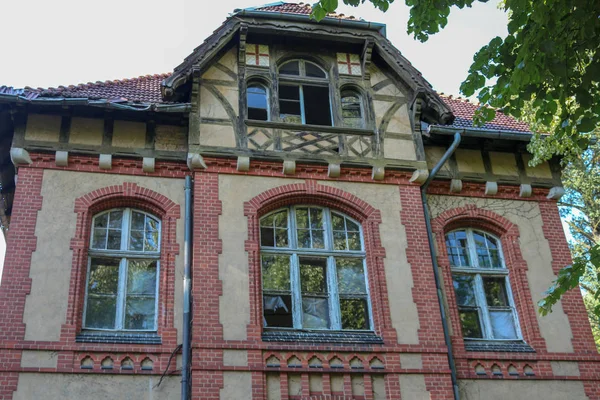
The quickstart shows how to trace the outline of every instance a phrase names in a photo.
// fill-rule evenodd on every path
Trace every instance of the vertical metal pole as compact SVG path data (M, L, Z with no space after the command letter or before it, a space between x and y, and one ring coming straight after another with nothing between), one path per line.
M191 176L186 176L185 181L185 214L184 237L184 266L183 289L183 324L182 329L183 333L182 354L182 363L181 400L189 400L191 381L190 377L191 369L191 342L190 338L191 328L191 260L192 238L192 180Z
M439 266L437 262L437 256L434 243L429 210L426 192L429 185L445 163L455 151L461 140L461 135L457 132L454 136L454 141L443 156L434 167L427 179L421 188L421 194L430 252L431 253L434 276L437 292L439 306L440 310L445 341L448 351L448 360L451 373L451 378L455 400L459 400L459 395L456 370L452 347L443 299L442 289L439 274Z

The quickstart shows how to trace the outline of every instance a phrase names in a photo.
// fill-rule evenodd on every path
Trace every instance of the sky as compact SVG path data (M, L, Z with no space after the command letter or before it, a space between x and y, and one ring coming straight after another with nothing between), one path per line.
M79 0L24 0L4 2L1 7L3 16L0 33L0 85L18 87L47 87L136 77L142 75L170 72L225 20L234 9L260 5L270 0L221 0L217 1L197 0L105 0L91 3ZM507 15L497 7L498 0L475 4L471 9L453 9L447 27L424 44L414 40L406 34L408 9L402 0L396 0L384 14L367 2L357 8L341 6L339 12L386 24L389 39L439 92L458 95L460 83L465 79L474 53L494 37L506 35Z

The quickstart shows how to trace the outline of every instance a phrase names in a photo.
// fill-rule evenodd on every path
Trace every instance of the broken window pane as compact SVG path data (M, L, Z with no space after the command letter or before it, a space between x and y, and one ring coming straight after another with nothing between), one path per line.
M332 126L331 111L329 97L329 87L303 85L304 102L305 122L307 124L326 126Z
M300 275L301 289L302 293L323 294L327 292L326 285L326 270L327 260L323 258L319 259L306 258L302 257L300 260Z
M286 327L290 328L293 327L292 302L291 295L273 295L263 294L263 311L264 315L263 320L263 325L266 327Z
M369 324L368 307L366 299L362 298L340 298L340 308L342 325L342 329L355 329L360 330L369 329Z

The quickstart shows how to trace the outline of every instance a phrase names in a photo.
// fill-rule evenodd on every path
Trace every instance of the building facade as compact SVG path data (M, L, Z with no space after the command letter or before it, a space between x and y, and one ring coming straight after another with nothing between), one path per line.
M236 11L171 74L43 90L0 88L0 131L16 170L3 174L3 187L14 187L6 260L0 288L0 392L1 400L100 398L129 399L181 399L185 314L191 315L189 399L507 399L600 399L599 358L580 293L568 292L550 316L540 317L536 305L559 271L571 262L556 203L562 192L558 159L530 168L526 145L531 136L528 126L499 113L495 120L478 129L471 123L477 104L437 94L420 74L385 37L385 26L335 14L318 23L310 20L308 5L280 3ZM458 133L463 139L432 181L427 179ZM185 253L190 254L191 302L184 304ZM435 251L429 249L428 219ZM420 193L427 180L426 204ZM186 187L192 200L186 205Z

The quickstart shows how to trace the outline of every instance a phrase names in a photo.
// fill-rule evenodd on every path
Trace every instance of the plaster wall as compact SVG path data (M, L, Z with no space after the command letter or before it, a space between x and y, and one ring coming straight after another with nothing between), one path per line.
M69 143L74 144L90 145L95 146L100 146L102 142L104 126L104 120L92 118L72 117L69 136Z
M140 148L144 148L146 140L146 124L139 122L115 120L113 130L112 146L117 147Z
M319 184L335 187L355 195L363 200L381 212L382 222L379 226L381 241L386 253L384 261L385 274L392 324L397 333L398 342L402 344L418 344L418 330L420 326L416 305L412 299L413 279L411 269L406 257L407 239L405 229L400 218L400 213L402 208L398 186L346 182L320 181Z
M588 400L584 390L583 382L579 381L529 381L489 380L459 380L459 388L461 399L466 400L504 400L509 397L514 398L533 400Z
M252 400L252 372L223 372L223 387L220 391L220 399L223 400Z
M97 189L126 182L134 182L138 185L164 195L184 208L184 180L163 178L50 170L45 170L43 178L42 193L43 199L42 208L38 214L36 226L37 247L32 256L30 275L32 279L31 293L27 296L23 320L26 325L25 340L59 341L60 329L65 322L72 264L72 252L70 248L70 241L75 234L76 222L76 214L73 209L75 199ZM181 299L181 284L175 284L175 328L180 328L182 315L180 309ZM183 250L176 258L176 279L183 275ZM183 245L183 228L184 220L183 216L177 222L177 235L179 244Z
M169 125L157 125L155 131L155 150L178 151L187 151L187 130L185 127Z
M399 375L401 395L402 400L420 400L429 399L430 395L426 388L425 380L424 375L416 374L406 374L404 375Z
M550 248L543 231L544 228L538 204L531 201L521 201L459 197L455 196L429 196L429 203L433 219L443 211L471 204L483 209L487 209L506 218L518 226L520 237L519 245L522 255L528 266L527 277L532 297L528 306L535 304L543 297L543 293L551 284L555 277L552 268L552 261ZM536 313L542 337L546 340L548 352L573 352L572 340L572 333L568 318L563 310L562 306L559 302L550 314L543 317Z
M59 374L21 373L19 376L18 387L13 396L13 400L49 399L74 400L89 398L119 400L155 400L171 398L179 398L181 391L180 377L165 377L159 387L154 387L161 377L155 376L94 375L86 374Z
M244 202L248 201L254 197L267 190L283 185L298 183L303 183L304 180L279 178L271 178L220 174L219 179L219 199L222 203L222 212L219 218L219 237L222 241L223 250L219 257L219 277L223 285L223 293L220 299L219 318L223 328L223 336L225 340L245 340L247 336L246 327L250 320L250 308L248 254L245 250L245 242L248 237L247 219L244 215Z
M39 114L28 114L25 134L25 140L38 141L58 142L60 133L61 120L62 120L60 116Z

